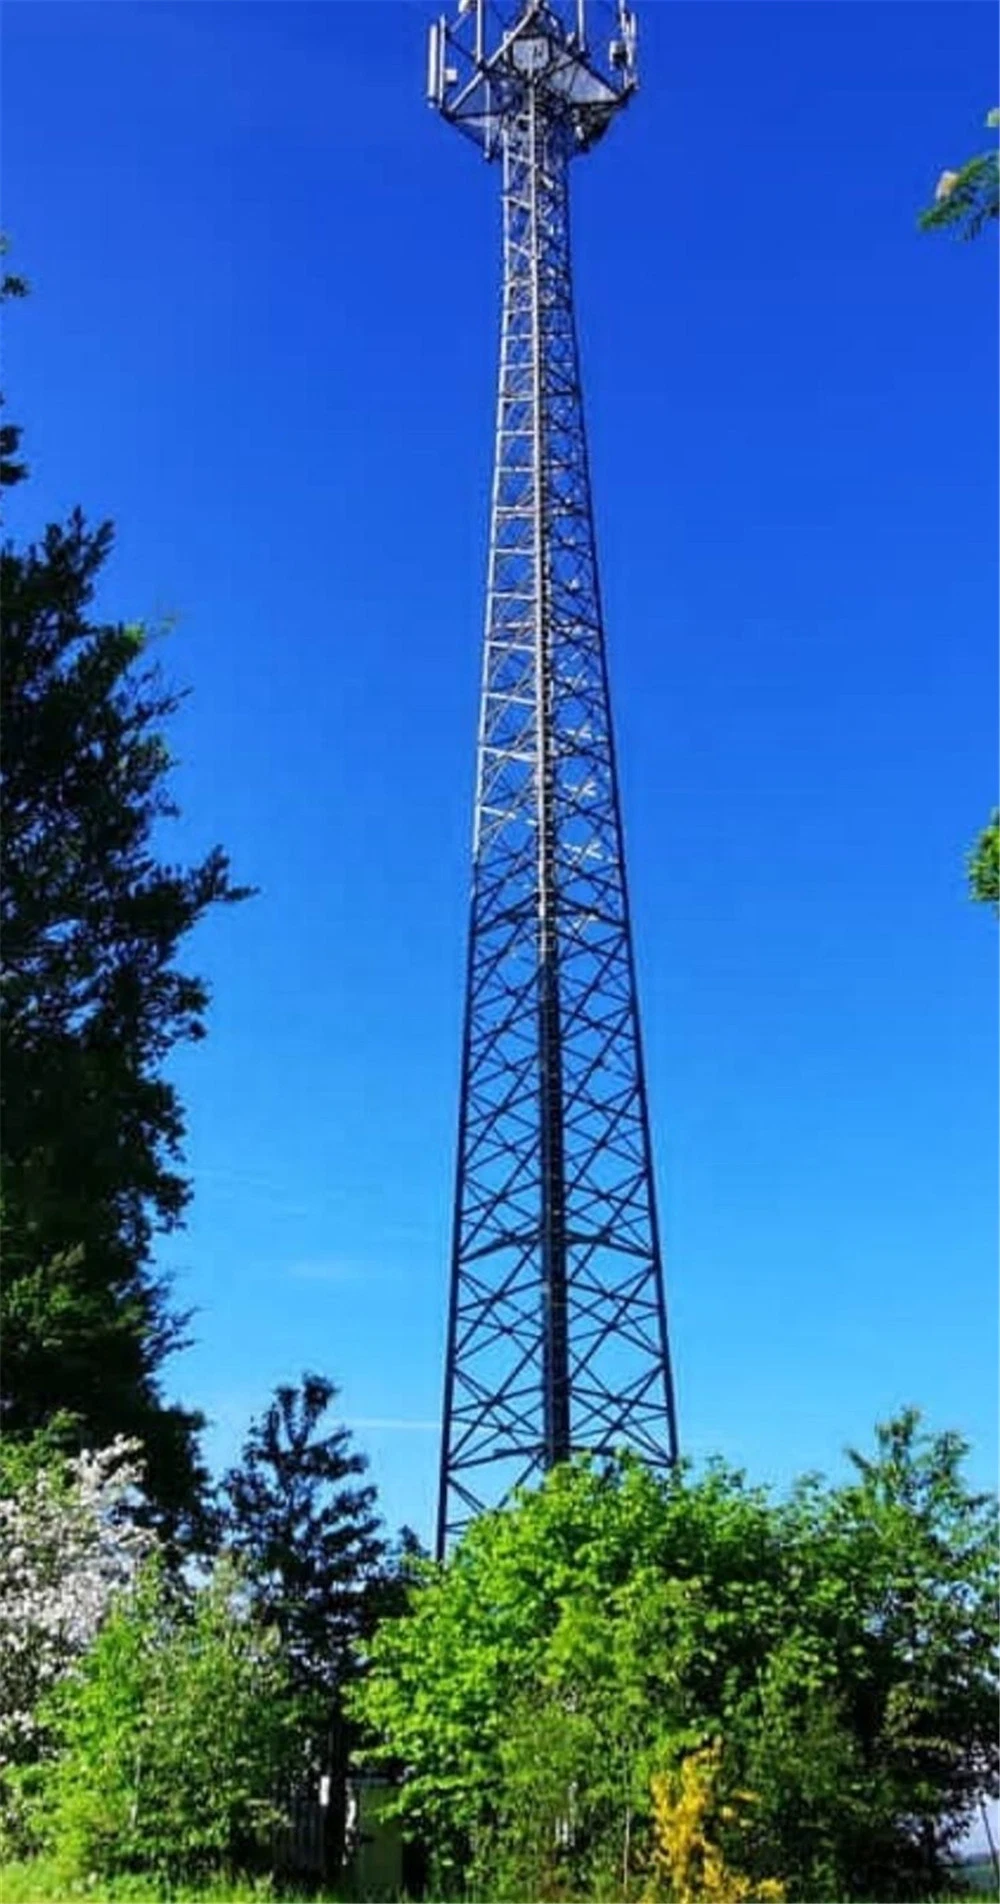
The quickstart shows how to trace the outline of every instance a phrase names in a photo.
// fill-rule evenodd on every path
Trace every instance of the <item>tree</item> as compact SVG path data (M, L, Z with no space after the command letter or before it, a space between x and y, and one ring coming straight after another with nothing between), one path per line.
M42 1451L19 1444L3 1448L3 1490L0 1499L0 1832L7 1847L16 1842L20 1819L15 1770L43 1758L48 1743L41 1714L46 1699L88 1650L116 1598L134 1581L137 1569L150 1552L151 1537L135 1524L133 1508L142 1482L134 1448L121 1440L102 1451L62 1460L48 1447L44 1466L34 1458Z
M994 809L989 822L981 832L974 847L968 856L968 877L971 897L978 902L991 905L1000 913L1000 810Z
M956 170L944 170L936 187L934 203L921 214L918 223L921 230L949 229L966 240L977 237L986 226L1000 215L1000 167L997 150L993 150L973 158ZM987 116L986 125L992 129L1000 125L1000 109L994 109Z
M944 1863L974 1814L979 1794L997 1790L995 1601L997 1574L995 1520L989 1504L963 1487L958 1438L924 1436L912 1411L880 1432L873 1458L857 1457L857 1479L838 1489L807 1480L781 1502L721 1466L659 1478L632 1460L604 1470L582 1464L554 1470L539 1490L474 1523L453 1555L411 1593L411 1613L376 1633L366 1676L349 1694L371 1763L405 1768L397 1803L408 1829L439 1850L438 1882L459 1891L473 1878L488 1895L630 1895L653 1854L653 1797L688 1759L721 1743L712 1767L717 1856L758 1894L768 1879L798 1898L928 1897L939 1894Z
M151 664L147 629L92 619L91 603L113 541L109 522L90 530L79 511L25 548L4 547L1 558L3 759L0 786L3 969L0 999L4 1269L2 1418L6 1434L29 1434L57 1418L72 1422L77 1443L103 1445L121 1433L142 1443L150 1503L174 1525L194 1510L205 1481L197 1450L199 1415L165 1404L159 1381L164 1360L184 1341L188 1318L172 1309L167 1283L152 1268L153 1237L180 1224L190 1190L180 1169L185 1118L163 1065L178 1044L204 1037L208 987L175 963L180 942L211 909L243 898L220 848L189 869L159 859L158 830L178 812L169 790L170 761L163 729L181 702ZM19 430L8 425L3 438L4 482L20 480Z
M344 1426L323 1427L338 1391L324 1376L305 1373L299 1386L280 1385L261 1420L252 1424L239 1465L228 1472L223 1483L222 1536L240 1558L262 1618L277 1629L312 1740L309 1756L315 1768L330 1769L330 1737L340 1718L340 1689L355 1668L353 1647L371 1623L370 1601L386 1591L383 1564L386 1549L375 1507L375 1488L363 1482L367 1459L351 1447L349 1431Z
M40 1846L54 1853L67 1881L77 1884L129 1873L150 1873L167 1885L219 1875L260 1861L281 1814L276 1799L292 1745L295 1712L276 1635L264 1627L249 1605L237 1571L224 1560L198 1590L186 1592L155 1563L148 1564L135 1592L116 1603L75 1675L59 1684L44 1713L60 1748L31 1781L31 1820Z

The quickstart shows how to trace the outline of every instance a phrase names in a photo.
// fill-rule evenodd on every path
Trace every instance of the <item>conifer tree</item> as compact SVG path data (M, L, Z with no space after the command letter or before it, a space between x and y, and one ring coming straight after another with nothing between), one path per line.
M375 1508L376 1489L364 1480L367 1458L352 1448L349 1429L325 1424L338 1390L319 1374L304 1373L300 1385L280 1385L261 1419L252 1423L239 1463L222 1482L224 1539L238 1552L265 1616L278 1627L295 1682L319 1733L337 1725L340 1689L354 1670L352 1646L368 1628L370 1605L383 1594L386 1545Z
M208 910L244 897L218 847L192 868L166 864L159 855L159 827L176 816L164 729L182 699L151 665L147 629L95 618L91 604L113 544L111 523L90 527L77 509L65 524L50 524L38 542L0 552L2 774L0 778L2 1128L3 1214L3 1356L0 1409L4 1434L18 1436L61 1424L77 1446L105 1445L119 1435L139 1439L153 1511L176 1530L196 1512L205 1481L196 1446L201 1417L165 1402L160 1384L164 1360L184 1341L186 1325L153 1261L154 1237L180 1224L190 1188L182 1172L183 1109L163 1066L177 1045L204 1037L208 987L177 964L178 947ZM24 479L19 427L7 424L0 440L4 486ZM22 295L25 285L7 274L2 294Z

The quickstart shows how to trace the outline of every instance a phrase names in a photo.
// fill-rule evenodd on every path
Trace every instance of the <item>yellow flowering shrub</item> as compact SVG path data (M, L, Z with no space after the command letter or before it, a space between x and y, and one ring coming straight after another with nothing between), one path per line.
M753 1803L753 1793L735 1792L728 1803L721 1800L718 1793L722 1748L720 1740L684 1756L676 1770L660 1773L652 1778L653 1844L645 1904L667 1898L676 1904L780 1904L785 1898L785 1885L778 1879L754 1879L727 1866L722 1850L712 1839L714 1823L735 1821L739 1806Z

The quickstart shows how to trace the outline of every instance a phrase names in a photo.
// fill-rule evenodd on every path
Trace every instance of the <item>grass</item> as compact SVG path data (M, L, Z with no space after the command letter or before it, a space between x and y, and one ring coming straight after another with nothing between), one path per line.
M200 1887L184 1886L174 1888L140 1876L122 1876L112 1880L68 1883L56 1860L40 1858L0 1866L0 1904L97 1904L342 1904L333 1893L293 1894L275 1887L269 1879L236 1878L209 1882ZM995 1895L992 1863L988 1858L969 1860L959 1873L969 1887L968 1895ZM955 1904L954 1894L939 1904Z
M996 1896L996 1882L993 1862L989 1855L984 1854L963 1861L958 1874L969 1887L972 1894Z
M297 1899L265 1879L238 1878L212 1881L200 1887L184 1886L174 1888L147 1877L121 1876L114 1879L68 1882L57 1861L38 1857L29 1861L8 1863L0 1867L0 1904L83 1904L84 1899L89 1904L271 1904L338 1904L332 1892Z

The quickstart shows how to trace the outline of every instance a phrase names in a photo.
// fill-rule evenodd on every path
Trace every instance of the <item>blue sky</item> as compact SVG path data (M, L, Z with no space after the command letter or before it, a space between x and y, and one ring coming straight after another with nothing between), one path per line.
M841 1449L903 1401L970 1436L979 1480L996 1468L995 925L964 896L962 853L993 802L995 779L995 247L917 236L914 220L942 168L980 148L997 85L993 10L980 4L645 3L641 8L643 91L619 127L576 172L577 286L683 1444L698 1457L715 1450L780 1485L805 1467L839 1472ZM9 414L24 421L33 476L10 512L19 536L79 503L119 526L102 606L112 615L177 618L161 657L191 696L176 727L179 856L222 841L259 898L201 927L189 954L214 987L210 1040L174 1065L189 1113L192 1220L161 1252L197 1314L197 1346L172 1365L171 1387L212 1416L211 1455L227 1459L273 1383L315 1366L336 1378L391 1518L430 1533L435 1481L496 336L498 177L425 109L423 4L12 4L6 8L6 224L34 295L6 325Z

